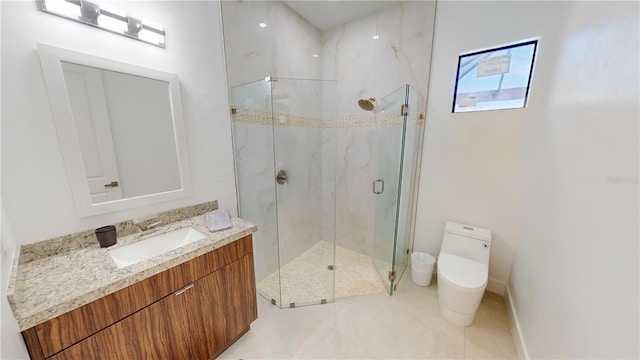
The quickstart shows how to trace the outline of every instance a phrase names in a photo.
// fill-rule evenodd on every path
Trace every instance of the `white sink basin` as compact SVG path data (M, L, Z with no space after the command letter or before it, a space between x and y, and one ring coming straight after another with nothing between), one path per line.
M193 242L206 238L208 236L191 227L187 227L175 230L124 246L109 251L109 254L120 269L143 260L151 258Z

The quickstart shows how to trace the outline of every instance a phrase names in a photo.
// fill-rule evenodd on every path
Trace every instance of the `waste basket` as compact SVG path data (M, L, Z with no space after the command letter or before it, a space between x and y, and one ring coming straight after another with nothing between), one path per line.
M427 253L419 252L413 252L411 256L411 276L412 280L416 285L423 286L430 286L433 271L436 260L433 256Z

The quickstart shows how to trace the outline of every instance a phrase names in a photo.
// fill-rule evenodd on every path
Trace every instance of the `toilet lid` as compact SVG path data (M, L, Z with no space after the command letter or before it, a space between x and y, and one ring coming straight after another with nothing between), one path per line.
M488 274L488 266L468 259L453 255L444 253L441 253L438 259L438 272L449 281L459 286L470 289L480 288L486 285Z

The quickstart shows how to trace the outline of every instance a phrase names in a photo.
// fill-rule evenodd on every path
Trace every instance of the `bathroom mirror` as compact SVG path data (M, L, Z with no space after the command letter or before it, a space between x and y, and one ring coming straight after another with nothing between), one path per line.
M176 75L41 44L37 45L58 136L78 216L84 217L191 196L191 191L188 161L178 79Z

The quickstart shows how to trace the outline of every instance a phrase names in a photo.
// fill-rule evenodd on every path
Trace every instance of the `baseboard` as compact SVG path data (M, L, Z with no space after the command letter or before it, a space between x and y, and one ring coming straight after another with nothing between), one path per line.
M506 295L505 300L506 302L507 312L510 323L512 337L518 354L519 359L523 359L528 360L529 358L523 339L520 326L515 309L513 305L513 301L509 287L510 286L506 286Z
M504 297L505 295L506 283L489 277L487 286L486 291L492 292Z

